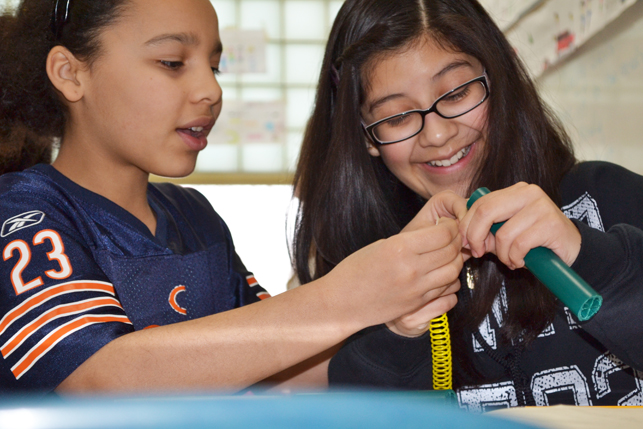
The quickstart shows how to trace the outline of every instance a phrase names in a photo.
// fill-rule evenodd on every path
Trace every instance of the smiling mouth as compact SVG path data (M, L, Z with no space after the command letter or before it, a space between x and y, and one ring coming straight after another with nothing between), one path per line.
M464 157L468 154L471 149L472 145L469 145L459 151L450 158L449 159L441 160L430 161L427 163L431 166L438 167L448 167L453 165L460 161Z

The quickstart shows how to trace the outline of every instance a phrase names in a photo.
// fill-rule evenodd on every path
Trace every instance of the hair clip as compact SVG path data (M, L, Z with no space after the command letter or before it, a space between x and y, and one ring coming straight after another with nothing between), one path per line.
M62 34L62 30L64 26L67 22L69 18L69 13L71 0L55 0L55 1L52 13L51 25L51 29L54 36L55 40L59 40Z
M331 81L336 88L339 86L340 80L340 75L338 69L333 65L331 65L330 72L330 77Z

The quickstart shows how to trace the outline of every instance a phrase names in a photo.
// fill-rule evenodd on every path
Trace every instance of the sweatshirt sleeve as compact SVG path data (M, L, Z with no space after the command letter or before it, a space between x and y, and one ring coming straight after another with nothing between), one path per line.
M432 390L432 368L430 336L428 332L418 338L409 338L400 336L390 331L384 324L365 329L349 338L341 349L331 360L329 366L329 384L333 387L347 386L374 387L381 389Z
M575 221L581 233L582 241L581 251L572 268L594 288L603 298L603 305L593 318L582 324L583 329L592 335L621 360L636 369L643 370L643 296L643 231L635 226L624 224L613 225L606 233L592 228L581 222Z
M573 220L581 234L581 250L572 268L594 288L603 298L603 305L593 318L580 325L621 360L636 369L643 370L643 310L643 177L614 164L602 162L586 162L579 165L563 179L561 189L564 200L575 201L562 209L572 207L577 213Z

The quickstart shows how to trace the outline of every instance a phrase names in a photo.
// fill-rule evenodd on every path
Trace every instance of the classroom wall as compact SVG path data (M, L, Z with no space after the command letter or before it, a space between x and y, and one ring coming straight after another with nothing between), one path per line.
M586 160L605 160L619 164L643 175L643 119L639 116L643 110L643 2L639 1L558 65L546 71L537 80L541 93L559 115L573 139L579 158Z

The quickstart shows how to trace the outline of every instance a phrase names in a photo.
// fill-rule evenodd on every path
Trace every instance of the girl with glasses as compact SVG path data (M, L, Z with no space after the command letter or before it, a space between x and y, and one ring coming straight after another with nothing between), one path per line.
M448 311L453 359L454 384L461 407L474 410L531 404L624 405L643 404L640 385L643 381L642 319L639 310L643 302L643 262L642 177L617 166L601 162L577 162L565 130L542 102L522 63L499 29L476 0L347 0L340 10L331 31L322 66L314 110L307 127L295 181L300 203L294 255L298 277L303 284L321 277L359 248L413 227L417 212L434 223L456 218L463 238L461 252L466 264L457 283L423 308L386 324L369 328L351 338L330 362L329 377L331 385L355 385L407 389L432 389L433 376L428 321ZM603 295L603 307L591 320L581 323L524 268L524 257L530 249L543 246L552 250ZM461 209L472 191L483 186L494 191L478 200L469 211ZM491 224L506 221L495 237L490 232Z
M426 240L426 222L418 218L419 230L372 244L341 263L325 277L301 288L270 298L237 257L228 229L204 197L194 191L167 184L148 184L149 174L178 177L190 174L222 107L220 87L216 78L222 49L215 10L207 0L23 0L15 15L0 16L0 161L3 174L0 178L0 386L2 391L110 392L238 390L270 377L309 383L325 383L329 355L338 343L363 328L398 318L442 294L444 284L454 283L462 266L457 223L445 221L438 230L442 241ZM52 140L60 140L58 155L50 166ZM425 278L426 271L440 270L440 279Z

